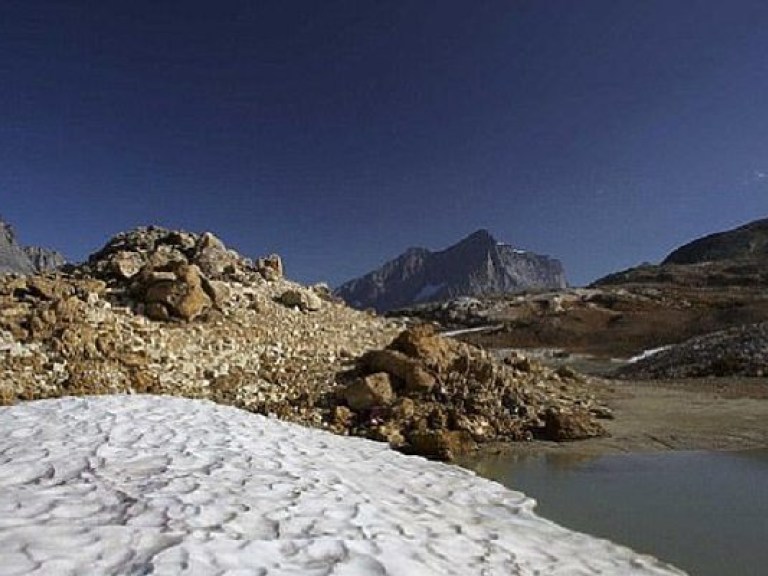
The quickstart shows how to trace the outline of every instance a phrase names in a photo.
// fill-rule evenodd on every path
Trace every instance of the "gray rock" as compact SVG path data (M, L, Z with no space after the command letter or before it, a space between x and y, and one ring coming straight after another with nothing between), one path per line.
M10 225L4 222L0 221L0 273L32 274L36 271L35 266L23 249L18 243L13 229Z
M32 263L36 271L41 272L52 271L56 270L68 262L61 253L51 249L33 246L23 247L24 252Z

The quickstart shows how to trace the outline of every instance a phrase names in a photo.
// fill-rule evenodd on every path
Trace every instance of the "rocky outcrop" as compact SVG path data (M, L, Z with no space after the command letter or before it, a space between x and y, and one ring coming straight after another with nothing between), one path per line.
M383 311L399 308L422 302L442 300L459 296L473 296L519 292L534 289L561 289L566 287L565 273L560 262L549 257L526 252L498 242L486 230L480 230L453 246L437 253L421 248L412 248L377 270L344 284L334 292L352 306L359 308L372 308Z
M349 375L351 382L342 390L340 397L350 408L337 428L350 430L355 434L389 442L396 447L438 459L452 459L467 451L476 443L492 441L517 441L541 438L559 441L581 439L606 434L596 417L610 412L590 399L581 376L571 372L554 372L514 353L501 362L482 350L437 335L431 325L420 325L403 332L384 349L370 351L361 357L356 371Z
M78 277L92 277L105 281L117 298L152 319L161 321L177 319L191 321L216 308L226 293L226 282L256 283L267 281L274 282L282 279L282 261L276 254L254 262L227 248L221 240L209 232L199 235L189 232L169 230L159 227L142 227L114 237L85 263L72 268ZM314 295L305 297L304 308L316 309L319 305Z

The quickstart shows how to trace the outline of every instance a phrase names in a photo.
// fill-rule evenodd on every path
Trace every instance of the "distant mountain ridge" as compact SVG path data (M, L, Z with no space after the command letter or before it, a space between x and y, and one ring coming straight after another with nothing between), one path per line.
M646 264L611 274L595 281L592 286L628 284L651 284L656 283L686 286L768 286L768 219L759 219L733 229L708 235L694 240L675 249L658 265Z
M412 248L375 270L361 277L344 283L334 292L350 305L359 308L373 308L380 312L419 303L462 296L477 296L524 291L530 289L561 289L568 287L562 263L553 258L517 249L498 241L486 230L479 230L442 251L433 252L424 248Z
M0 220L0 274L32 274L57 268L66 262L63 256L54 250L37 247L23 247L18 243L14 229L10 224Z

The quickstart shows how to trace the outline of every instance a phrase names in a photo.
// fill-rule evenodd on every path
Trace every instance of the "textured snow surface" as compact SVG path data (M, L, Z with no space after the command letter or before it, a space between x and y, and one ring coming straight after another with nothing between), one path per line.
M533 500L458 468L397 454L378 443L334 436L206 402L171 397L113 396L39 401L0 409L0 574L226 574L379 575L512 574L681 574L655 560L602 540L569 531L533 514Z

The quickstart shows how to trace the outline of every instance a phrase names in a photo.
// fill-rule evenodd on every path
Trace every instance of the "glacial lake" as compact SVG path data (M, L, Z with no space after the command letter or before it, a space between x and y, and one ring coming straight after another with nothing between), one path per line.
M478 459L464 465L482 475L538 500L537 513L571 529L606 538L640 552L650 554L695 576L756 576L768 574L768 449L733 452L674 452L593 457L576 457L572 455L512 456L495 456Z

